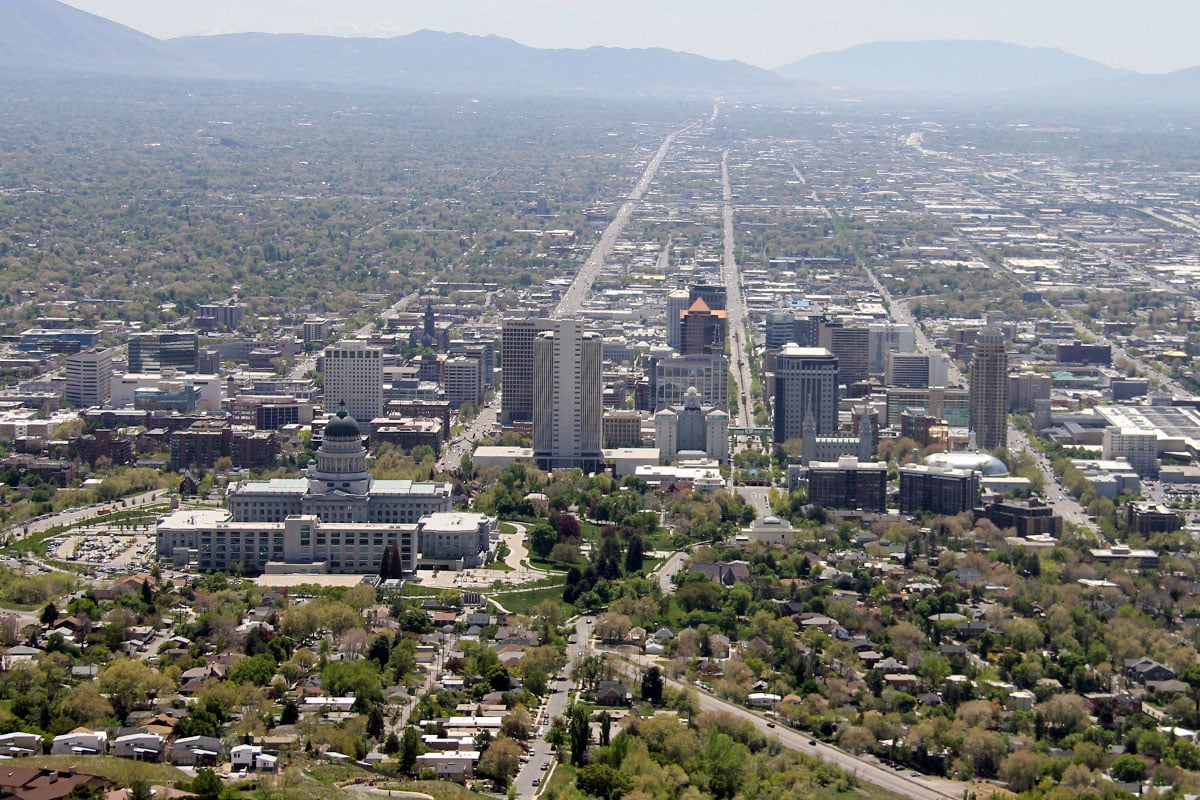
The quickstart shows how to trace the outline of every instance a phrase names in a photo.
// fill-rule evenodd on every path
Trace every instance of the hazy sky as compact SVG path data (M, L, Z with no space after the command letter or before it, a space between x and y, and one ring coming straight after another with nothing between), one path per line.
M774 68L810 54L883 39L913 40L939 38L995 39L1031 46L1054 46L1116 67L1158 73L1200 64L1194 34L1200 27L1200 3L1195 0L869 0L66 0L68 4L122 23L159 38L198 34L250 31L379 36L399 35L423 29L503 36L533 47L661 47Z

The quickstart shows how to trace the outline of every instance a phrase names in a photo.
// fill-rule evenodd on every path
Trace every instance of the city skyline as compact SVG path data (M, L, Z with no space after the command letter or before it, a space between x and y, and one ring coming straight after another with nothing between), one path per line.
M253 4L185 1L165 6L152 0L69 0L68 4L159 38L241 32L296 33L348 36L398 36L425 29L509 38L530 47L579 49L597 46L632 48L659 47L719 59L733 59L771 70L816 53L884 40L993 39L1031 47L1055 47L1117 68L1149 73L1167 72L1199 65L1189 34L1200 21L1200 7L1177 0L1150 0L1135 7L1113 0L1085 3L1080 0L1049 4L1018 0L1000 7L932 0L897 3L890 0L870 0L850 5L823 0L792 4L761 0L743 3L732 16L727 5L711 0L684 3L677 0L648 4L620 0L603 6L538 0L503 3L481 0L450 4L424 1L392 3L381 0L355 0L335 6L307 1L265 0Z

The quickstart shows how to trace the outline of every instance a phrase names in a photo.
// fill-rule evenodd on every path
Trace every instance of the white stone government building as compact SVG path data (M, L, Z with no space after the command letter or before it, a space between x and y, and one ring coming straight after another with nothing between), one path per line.
M415 571L423 548L439 566L453 568L470 567L494 558L496 521L479 514L451 513L452 486L448 483L372 479L366 469L366 453L356 421L342 409L326 427L323 442L305 478L245 481L232 485L228 492L228 510L181 510L160 519L157 528L157 554L160 559L206 571L232 570L247 573L377 573L386 547L396 540L404 572Z

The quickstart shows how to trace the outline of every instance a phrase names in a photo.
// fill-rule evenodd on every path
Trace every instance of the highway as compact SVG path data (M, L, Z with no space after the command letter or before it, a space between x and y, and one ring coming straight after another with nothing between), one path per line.
M605 229L600 238L555 309L553 317L568 317L577 313L632 215L656 176L666 155L677 136L695 127L699 123L694 123L668 135L652 158L635 187L621 206L614 218Z
M749 367L750 345L746 340L745 320L746 316L741 277L735 258L736 246L734 235L732 192L728 168L728 150L722 153L721 169L723 193L722 213L723 221L723 256L721 272L726 291L727 328L730 346L731 368L737 388L738 414L733 424L747 428L753 424L753 404L751 396L752 382Z
M720 699L678 681L664 677L665 683L678 690L692 691L701 711L725 712L751 722L766 735L776 737L782 746L803 754L816 757L841 769L858 780L914 800L957 800L962 797L964 784L886 767L873 758L855 755L830 744L818 741L809 734L774 722L761 713ZM640 681L641 670L655 662L652 658L634 655L631 659L604 650L609 655L617 668L624 672L631 683Z
M459 434L455 435L443 445L442 454L437 463L437 469L444 472L457 469L460 465L462 455L472 452L476 442L488 436L497 420L498 410L500 406L500 396L497 392L490 402L481 406L477 414Z
M552 679L551 684L555 690L539 711L540 715L537 721L538 729L532 740L529 752L530 757L513 781L516 788L516 796L523 799L536 797L554 765L555 755L553 747L545 741L545 734L549 727L549 721L566 713L574 688L571 679L562 680ZM592 617L581 617L576 620L576 643L567 645L567 664L561 674L569 676L575 664L587 651ZM549 765L546 770L541 769L543 765ZM535 780L540 785L534 786Z

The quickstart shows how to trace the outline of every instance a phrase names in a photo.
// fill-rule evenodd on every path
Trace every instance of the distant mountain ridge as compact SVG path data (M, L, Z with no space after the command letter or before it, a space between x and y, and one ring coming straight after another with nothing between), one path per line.
M5 74L73 73L202 78L469 92L498 92L592 96L733 96L751 99L794 99L801 93L850 92L889 97L895 93L1003 97L1009 102L1115 104L1200 105L1200 66L1160 76L1122 72L1053 48L1031 48L991 41L878 42L810 56L771 72L745 64L660 49L591 48L580 50L531 48L501 37L427 31L386 39L257 33L188 37L163 41L55 0L0 0L0 79Z
M218 64L228 73L253 79L398 86L408 88L470 90L524 90L532 88L555 92L596 92L777 90L790 82L766 70L733 61L717 61L699 56L660 49L629 49L596 47L580 50L531 48L501 37L424 31L387 39L330 37L293 34L236 34L172 39L163 44L186 58Z
M773 93L790 87L791 82L767 70L734 61L722 61L660 49L591 48L584 50L546 50L523 46L506 38L425 31L387 39L258 34L252 33L160 40L54 0L0 0L0 70L29 72L62 71L143 76L219 78L389 87L434 90L540 92L567 94L656 94Z
M854 46L840 51L819 53L776 69L779 74L793 79L830 83L870 90L897 90L917 92L972 92L1009 91L1067 85L1081 82L1117 79L1133 74L1054 48L1034 48L987 40L933 40L929 41L883 41Z
M214 72L210 66L188 62L159 40L122 25L52 0L0 0L0 65L32 71L62 71L138 75L205 75Z

